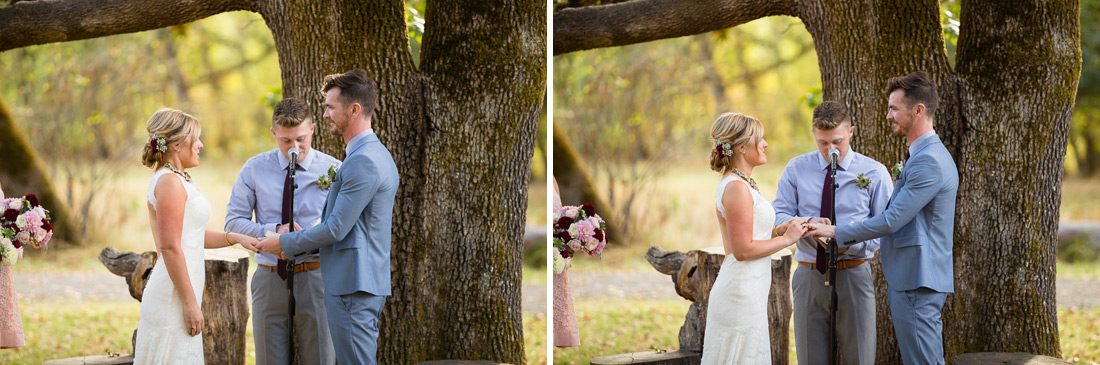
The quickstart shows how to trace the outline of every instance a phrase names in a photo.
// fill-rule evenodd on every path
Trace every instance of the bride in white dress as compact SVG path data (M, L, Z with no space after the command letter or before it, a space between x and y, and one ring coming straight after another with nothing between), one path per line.
M771 364L771 351L767 312L768 296L771 283L771 270L770 255L795 243L806 232L805 219L797 218L788 221L786 234L772 239L772 230L775 218L774 211L769 201L762 196L751 176L754 167L766 163L765 149L767 145L763 138L763 125L755 118L738 113L725 113L713 123L712 131L715 147L711 154L711 168L723 174L716 193L716 215L722 233L723 245L726 256L709 296L701 364Z
M199 153L203 146L199 138L200 128L196 118L177 110L163 109L156 112L147 123L148 140L143 151L143 164L155 169L147 194L150 223L159 257L150 275L142 298L135 350L134 364L200 364L204 362L203 342L201 334L203 330L203 315L200 307L205 276L204 248L218 248L240 243L246 248L255 251L256 239L235 233L223 233L204 229L211 214L210 203L192 182L185 170L198 165Z

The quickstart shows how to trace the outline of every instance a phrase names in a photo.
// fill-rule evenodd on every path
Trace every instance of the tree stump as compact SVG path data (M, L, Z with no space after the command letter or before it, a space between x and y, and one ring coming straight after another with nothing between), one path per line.
M680 351L699 353L703 351L703 339L705 334L706 314L710 291L716 279L722 263L725 258L723 254L710 250L694 250L686 253L675 251L667 251L655 246L647 250L646 259L657 271L671 276L677 294L692 302L679 335ZM792 259L789 254L778 259L772 258L772 281L769 293L768 319L772 350L772 364L787 364L789 360L789 328L793 307L791 297L790 276Z
M246 251L231 248L205 250L205 282L202 305L204 320L203 344L206 364L245 364L245 341L249 312L247 282L247 275L249 264L249 256ZM126 278L132 296L140 302L151 270L157 259L156 252L147 252L140 254L130 252L124 253L108 246L101 252L99 259L112 273ZM133 344L139 334L135 331L131 340Z
M204 320L203 344L206 364L244 364L246 357L246 334L249 309L247 284L248 278L249 256L246 251L234 248L206 249L205 256L206 277L202 305Z

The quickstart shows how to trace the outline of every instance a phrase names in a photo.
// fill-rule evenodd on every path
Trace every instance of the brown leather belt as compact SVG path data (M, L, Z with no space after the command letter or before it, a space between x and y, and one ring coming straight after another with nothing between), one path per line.
M296 273L308 271L320 268L320 262L306 262L304 263L294 265L294 272ZM277 271L277 267L260 264L258 264L259 267L273 271Z
M837 270L843 270L854 267L858 266L868 261L869 260L863 259L865 260L838 260L837 265ZM816 269L816 264L814 263L803 262L799 261L798 263L801 265L808 266L812 269Z

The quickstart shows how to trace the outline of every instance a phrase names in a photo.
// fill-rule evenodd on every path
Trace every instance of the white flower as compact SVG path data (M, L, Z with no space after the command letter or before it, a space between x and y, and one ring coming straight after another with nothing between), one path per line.
M579 235L580 231L580 226L577 224L573 224L568 228L567 232L569 233L570 237L576 237Z
M18 261L20 254L11 243L9 240L5 243L0 243L0 256L2 256L2 260L0 260L0 264L1 263L8 266L12 266Z
M561 255L560 251L556 249L552 249L553 253L553 268L555 274L560 274L564 271L565 265L565 259Z
M576 219L579 214L580 210L579 208L575 207L570 207L566 212L566 216L570 217L571 218Z
M20 210L22 207L22 199L12 199L10 203L9 204L9 208L11 209Z
M25 228L27 223L26 219L24 215L19 215L16 220L16 224L21 230Z

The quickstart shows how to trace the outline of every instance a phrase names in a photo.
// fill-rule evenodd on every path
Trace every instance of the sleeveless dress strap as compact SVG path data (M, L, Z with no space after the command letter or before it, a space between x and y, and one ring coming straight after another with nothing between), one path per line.
M187 193L187 182L180 176L165 168L160 168L152 175L149 187L147 193L147 200L151 206L152 205L154 210L156 210L156 203L155 190L156 186L160 179L164 174L169 174L177 176L181 181L183 184L184 182L185 193Z

